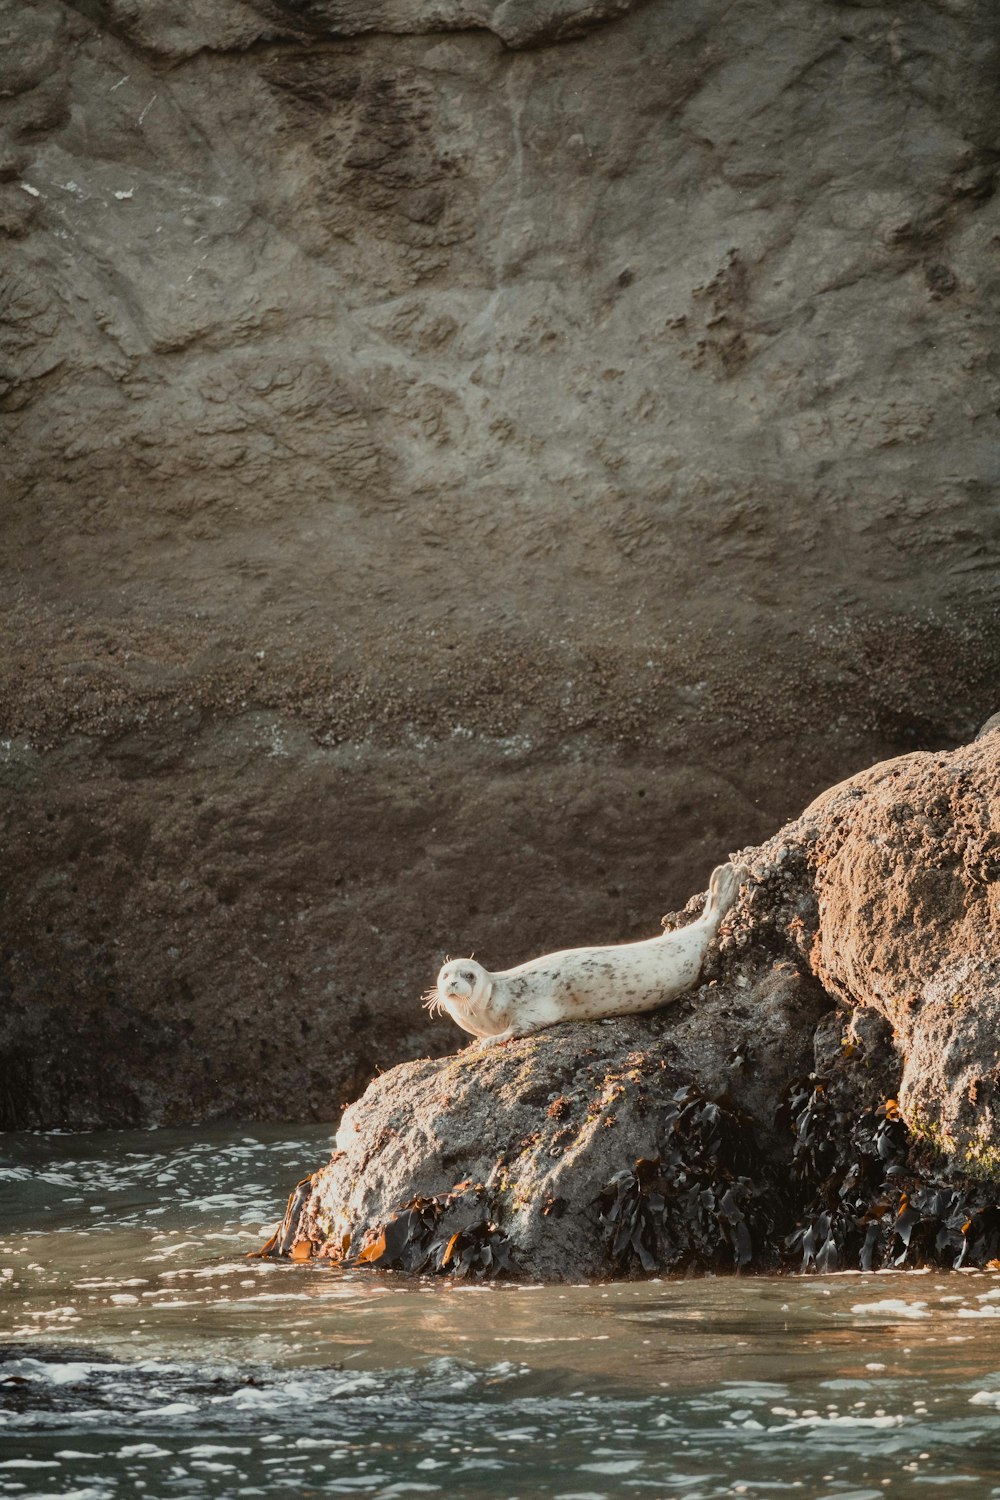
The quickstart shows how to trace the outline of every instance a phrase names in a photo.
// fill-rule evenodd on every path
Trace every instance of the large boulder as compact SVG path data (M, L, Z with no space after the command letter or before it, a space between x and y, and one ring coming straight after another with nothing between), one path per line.
M605 1274L616 1270L804 1263L814 1265L984 1262L997 1254L1000 1125L994 1109L1000 1059L997 986L1000 945L1000 732L950 752L914 754L885 762L831 789L765 844L739 852L753 877L706 959L700 984L676 1004L644 1017L566 1024L483 1053L474 1044L450 1057L405 1064L378 1078L342 1118L332 1161L300 1186L274 1249L420 1270L510 1271L552 1278ZM682 924L701 908L698 897L665 924Z
M497 1224L520 1267L538 1276L596 1275L607 1269L609 1251L599 1230L601 1193L616 1173L640 1160L685 1160L685 1192L699 1195L694 1220L706 1211L756 1221L771 1211L759 1192L782 1155L773 1123L774 1104L812 1065L812 1036L823 998L788 972L754 990L723 983L706 988L680 1019L670 1012L585 1025L565 1025L484 1053L473 1045L455 1056L405 1064L379 1077L341 1119L334 1159L313 1185L289 1248L306 1239L338 1259L347 1241L354 1254L413 1200L434 1200L442 1212L433 1225L435 1240L478 1222ZM724 1233L713 1238L696 1229L688 1202L662 1258L733 1265L734 1242ZM750 1117L740 1106L757 1106ZM719 1201L701 1202L703 1192ZM720 1207L729 1192L731 1208Z

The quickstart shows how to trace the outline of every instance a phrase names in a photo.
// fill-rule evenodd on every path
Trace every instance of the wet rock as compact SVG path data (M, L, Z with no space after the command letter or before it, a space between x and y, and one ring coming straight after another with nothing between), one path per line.
M283 1226L283 1244L317 1256L440 1271L451 1236L479 1224L504 1246L505 1268L543 1277L791 1264L817 1269L902 1264L982 1264L1000 1253L1000 1131L995 1113L1000 919L1000 738L987 736L951 752L916 754L885 762L831 789L765 844L739 853L753 876L705 962L702 984L671 1006L649 1016L560 1026L482 1054L475 1045L449 1058L411 1063L382 1075L343 1116L332 1161L308 1182ZM494 1274L499 1261L476 1262L472 1247L465 1274ZM700 896L664 925L679 926L701 910ZM395 1247L387 1260L383 1238L394 1223Z

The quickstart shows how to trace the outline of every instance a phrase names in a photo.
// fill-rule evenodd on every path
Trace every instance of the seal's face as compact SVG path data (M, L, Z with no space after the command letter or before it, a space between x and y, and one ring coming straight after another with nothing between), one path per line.
M449 1000L462 1004L474 1003L484 991L486 984L486 972L481 965L471 959L464 960L451 960L444 965L439 972L437 980L437 991L442 1000Z

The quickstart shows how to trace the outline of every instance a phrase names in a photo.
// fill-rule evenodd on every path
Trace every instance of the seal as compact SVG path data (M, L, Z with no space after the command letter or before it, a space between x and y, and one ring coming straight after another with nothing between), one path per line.
M682 928L639 942L561 950L493 974L473 959L448 960L439 972L435 987L423 996L423 1004L430 1013L448 1014L463 1030L478 1038L481 1049L491 1047L562 1022L639 1013L668 1004L696 981L709 945L738 895L746 873L742 867L727 863L712 871L703 916Z

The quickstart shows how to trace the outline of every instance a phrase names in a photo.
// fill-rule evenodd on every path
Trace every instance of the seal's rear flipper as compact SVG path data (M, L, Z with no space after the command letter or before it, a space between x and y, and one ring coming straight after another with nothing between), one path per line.
M702 920L717 925L735 902L748 873L744 867L729 863L716 867L711 874L707 898Z

